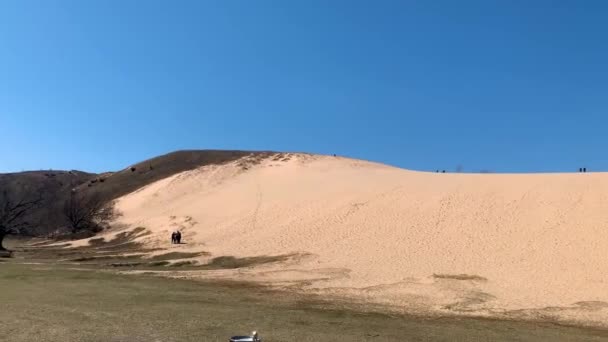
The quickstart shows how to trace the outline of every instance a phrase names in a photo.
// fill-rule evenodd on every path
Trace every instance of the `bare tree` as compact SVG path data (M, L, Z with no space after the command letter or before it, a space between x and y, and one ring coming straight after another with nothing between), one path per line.
M108 222L118 215L114 209L114 203L110 201L104 201L99 194L94 194L88 197L72 191L69 199L65 201L63 212L72 232L75 233L87 230L95 232L103 229Z
M16 195L11 196L6 189L0 194L0 251L7 251L2 244L5 237L10 234L18 234L23 228L27 227L28 223L25 220L26 215L41 204L42 200L41 193L31 197L23 196L17 199L16 200Z

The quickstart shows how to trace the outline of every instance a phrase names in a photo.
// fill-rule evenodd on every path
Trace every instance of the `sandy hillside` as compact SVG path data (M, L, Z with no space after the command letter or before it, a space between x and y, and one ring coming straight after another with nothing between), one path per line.
M152 246L187 251L207 251L214 257L290 256L283 262L232 271L205 272L197 276L248 279L334 296L341 296L393 305L406 311L451 313L564 320L593 325L605 325L608 320L608 174L576 174L498 175L441 174L413 172L372 163L342 158L291 154L258 161L243 160L220 166L208 166L161 180L120 199L117 208L124 213L122 221L132 227L143 226L153 233L142 241ZM173 246L169 243L170 230L181 227L187 245Z

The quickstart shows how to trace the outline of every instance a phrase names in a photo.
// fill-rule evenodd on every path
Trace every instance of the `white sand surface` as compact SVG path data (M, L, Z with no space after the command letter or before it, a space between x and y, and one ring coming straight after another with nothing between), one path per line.
M121 221L132 229L141 225L153 233L141 240L150 246L183 251L207 251L212 257L225 256L245 257L291 255L285 261L241 269L198 273L203 277L219 277L250 280L306 291L392 305L406 311L556 320L593 325L606 325L608 321L608 174L599 173L545 174L443 174L414 172L378 164L339 157L287 154L280 158L268 158L259 163L244 160L220 166L210 166L178 174L154 183L120 199L116 207L123 213ZM180 228L187 244L178 246L169 244L170 231Z

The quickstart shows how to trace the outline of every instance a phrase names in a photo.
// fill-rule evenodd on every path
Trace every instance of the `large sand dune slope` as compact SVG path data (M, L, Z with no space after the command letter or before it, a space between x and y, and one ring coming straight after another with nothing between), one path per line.
M409 311L485 315L504 317L552 319L602 326L608 321L608 174L535 174L531 175L443 174L413 172L377 164L337 157L288 154L257 160L242 160L219 166L207 166L166 178L121 198L117 206L123 213L122 221L132 227L143 226L153 232L144 242L157 247L210 252L212 256L290 256L283 262L231 271L206 272L201 276L224 277L253 280L334 296L342 296L391 305ZM188 244L177 247L169 244L169 233L180 226Z

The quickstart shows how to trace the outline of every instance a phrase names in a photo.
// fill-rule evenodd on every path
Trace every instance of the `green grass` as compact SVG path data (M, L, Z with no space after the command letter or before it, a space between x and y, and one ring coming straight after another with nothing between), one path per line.
M552 325L490 320L453 318L430 319L359 312L340 308L331 304L288 294L268 291L261 287L238 283L200 282L170 279L143 275L120 275L106 271L76 270L70 266L51 264L32 265L14 260L0 264L0 340L10 342L50 342L87 341L178 342L227 341L230 336L258 329L265 341L522 341L593 341L608 340L607 332Z

